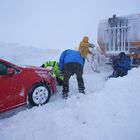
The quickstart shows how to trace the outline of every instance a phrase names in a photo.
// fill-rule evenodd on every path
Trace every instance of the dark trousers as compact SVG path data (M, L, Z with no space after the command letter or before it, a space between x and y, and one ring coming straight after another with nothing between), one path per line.
M66 93L70 92L69 91L69 81L70 77L74 74L76 74L77 78L78 86L79 90L84 90L85 89L84 85L83 76L82 78L83 73L83 69L82 65L78 63L75 63L71 62L73 63L68 63L64 65L64 76L63 87L63 91L61 92Z
M122 77L128 74L121 68L115 68L112 75L111 74L110 79L112 77L117 78L118 77Z

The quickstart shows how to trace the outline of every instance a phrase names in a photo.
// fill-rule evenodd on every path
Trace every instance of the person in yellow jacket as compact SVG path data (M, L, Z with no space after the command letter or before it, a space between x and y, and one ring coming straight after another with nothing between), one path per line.
M63 77L62 73L59 68L58 63L57 61L47 61L41 65L42 68L46 68L51 67L52 72L55 77L56 75L56 80L58 85L61 86L63 85L64 75Z
M80 43L79 48L79 50L81 54L84 59L86 58L88 54L91 54L92 56L92 52L88 49L90 48L94 48L95 46L93 44L89 43L89 38L86 36L85 35Z

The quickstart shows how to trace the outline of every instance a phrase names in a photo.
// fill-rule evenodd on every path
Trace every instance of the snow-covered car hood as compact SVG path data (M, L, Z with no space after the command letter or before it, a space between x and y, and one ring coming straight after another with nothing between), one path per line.
M50 70L48 69L35 66L22 66L23 69L28 69L33 71L39 75L40 76L46 78L51 75L52 77L52 74Z
M36 66L32 66L28 65L27 66L25 65L20 67L25 68L27 68L37 70L45 70L46 72L46 69Z

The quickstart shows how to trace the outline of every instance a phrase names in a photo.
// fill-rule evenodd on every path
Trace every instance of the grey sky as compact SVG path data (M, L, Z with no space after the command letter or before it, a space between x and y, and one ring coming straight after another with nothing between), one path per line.
M64 48L64 49L77 47L81 38L85 35L89 36L91 42L96 44L98 25L100 19L105 19L115 14L119 16L140 13L140 0L68 0L10 0L0 0L0 41L8 43L21 43L19 44L30 46L30 45L43 48Z

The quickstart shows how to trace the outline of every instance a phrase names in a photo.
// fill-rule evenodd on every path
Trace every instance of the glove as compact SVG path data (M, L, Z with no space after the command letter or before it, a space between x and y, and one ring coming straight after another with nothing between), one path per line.
M91 43L89 43L88 47L93 48L95 47L95 45Z
M45 65L43 64L39 67L45 68Z

